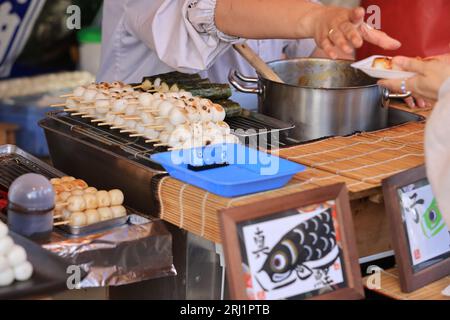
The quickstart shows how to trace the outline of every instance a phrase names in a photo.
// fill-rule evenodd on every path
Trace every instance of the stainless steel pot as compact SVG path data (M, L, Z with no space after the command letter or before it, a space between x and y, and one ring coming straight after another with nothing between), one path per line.
M302 141L312 140L324 137L340 135L348 135L358 131L371 131L385 128L388 123L388 107L390 98L403 98L408 97L409 93L402 95L392 95L389 91L378 86L376 80L355 69L350 66L350 61L307 58L273 61L269 65L286 83L277 83L261 77L257 78L251 78L242 75L235 70L230 70L229 81L237 90L245 93L258 94L259 98L259 112L278 119L295 124L296 128L289 134L292 138ZM252 83L257 85L250 87L242 83Z

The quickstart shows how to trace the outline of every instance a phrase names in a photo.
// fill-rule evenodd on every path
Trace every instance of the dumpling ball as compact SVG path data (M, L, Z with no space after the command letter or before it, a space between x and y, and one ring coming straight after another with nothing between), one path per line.
M119 206L123 204L124 200L124 195L122 191L118 189L113 189L108 192L110 197L110 205L113 206Z
M21 264L15 267L14 270L14 275L16 280L19 281L25 281L29 280L32 276L33 272L33 267L30 262L26 261Z
M96 192L97 202L99 207L108 207L111 205L111 201L110 196L108 192L104 190L103 190Z
M67 192L65 191L61 193L60 193L58 197L58 200L62 202L66 202L68 198L72 196L73 194L71 192Z
M70 215L69 225L73 227L81 227L86 225L87 224L87 220L86 215L82 212L75 212Z
M93 209L91 209L85 211L86 221L87 225L91 225L97 223L101 221L100 218L100 216L97 210Z
M84 211L86 208L86 204L83 197L81 196L72 196L67 199L68 206L67 204L67 207L69 211L75 212Z
M100 216L100 220L103 221L111 220L113 216L113 214L110 208L108 207L102 207L97 210Z
M59 178L52 178L50 181L52 185L57 185L61 184L61 179Z
M25 249L18 245L14 245L10 251L7 256L8 263L10 267L16 267L27 261L27 255Z
M89 187L83 191L86 193L91 194L96 194L98 190L94 187Z
M0 239L0 256L4 256L7 255L14 245L14 243L12 239L8 236L6 236Z
M9 268L10 268L7 260L4 256L0 255L0 273L8 269Z
M84 189L88 188L88 184L83 180L79 179L75 179L77 180L72 181L72 183L76 188L84 190Z
M1 239L7 236L8 232L8 228L5 224L0 221L0 239Z
M72 196L82 196L84 195L84 191L80 189L75 189L77 190L73 190L71 193Z
M0 272L0 287L4 287L9 286L13 283L15 279L15 275L13 269L9 268L2 272Z
M113 206L110 208L112 212L113 218L118 218L126 216L127 214L126 208L122 206Z
M86 193L88 194L84 194L83 197L84 200L86 205L86 209L97 209L98 205L98 203L96 195L91 193Z

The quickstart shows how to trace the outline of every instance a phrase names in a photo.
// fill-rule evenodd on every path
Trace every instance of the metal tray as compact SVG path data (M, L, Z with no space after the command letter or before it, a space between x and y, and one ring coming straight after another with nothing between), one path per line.
M29 173L36 173L41 174L49 178L53 178L65 175L64 174L51 166L31 155L14 145L4 145L0 147L0 186L6 189L9 189L9 187L14 180L21 175Z
M99 233L103 231L122 226L128 223L129 216L127 216L109 220L86 226L82 227L74 227L67 225L62 226L58 226L55 228L60 230L69 236L85 236L91 234Z
M70 264L65 260L50 252L44 249L37 244L10 231L10 235L16 243L24 248L27 253L28 259L33 266L34 270L32 278L24 282L16 282L7 287L0 287L0 300L13 299L21 299L37 297L45 297L62 291L67 290L67 269ZM86 275L82 269L82 279Z
M36 158L17 147L12 145L0 146L0 185L6 189L8 189L11 183L19 176L28 173L38 173L50 178L63 177L65 174L53 168L44 162ZM58 226L54 228L62 231L68 235L73 235L80 236L99 232L103 231L126 224L128 220L128 216L114 219L83 227ZM136 214L138 213L127 207L126 208L128 214Z

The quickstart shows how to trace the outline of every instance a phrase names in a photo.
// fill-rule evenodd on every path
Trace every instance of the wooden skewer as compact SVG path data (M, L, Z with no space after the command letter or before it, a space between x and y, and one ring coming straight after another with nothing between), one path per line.
M163 119L167 119L170 117L164 116L159 116L154 118L157 120Z
M144 134L132 134L128 136L132 137L143 137L146 135Z
M90 121L93 123L97 123L102 122L107 120L105 119L97 119Z
M113 130L120 129L125 129L128 127L124 126L115 126L110 128Z
M70 224L70 221L60 221L62 222L57 222L52 225L56 226L66 225Z
M83 107L79 107L80 110L87 110L94 109L97 107L93 106L85 106Z
M160 142L160 140L158 139L154 139L152 140L146 140L145 143L151 143Z
M134 133L137 131L133 130L121 130L120 133Z
M154 144L155 147L165 146L169 146L169 144L167 143L161 143L159 144Z
M58 97L63 98L69 98L76 97L72 94L64 94L66 95L61 95Z
M158 111L158 109L146 107L140 107L136 109L140 111L154 112Z
M128 117L121 117L125 120L139 120L142 118L134 116L130 116Z
M77 108L66 108L68 109L64 109L64 111L69 112L75 112L80 110Z
M80 112L76 113L73 113L70 115L75 116L87 115L87 113L85 112Z
M113 125L113 123L99 123L98 126L109 126Z
M86 115L82 116L82 118L96 118L96 116L92 115Z
M157 125L146 125L143 127L157 130L161 130L166 128L165 126Z
M63 217L62 215L54 215L53 218L54 220L59 219Z
M59 104L52 104L49 106L53 108L60 107L66 107L66 103L61 103Z

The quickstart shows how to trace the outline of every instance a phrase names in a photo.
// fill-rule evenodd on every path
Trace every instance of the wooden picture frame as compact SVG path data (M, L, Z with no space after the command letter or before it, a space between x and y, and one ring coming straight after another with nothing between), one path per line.
M390 224L392 244L395 252L396 261L399 271L400 285L403 292L407 293L412 292L444 277L450 274L450 256L445 259L442 259L418 270L414 270L410 249L408 236L403 217L404 210L402 207L399 191L403 188L417 184L420 182L425 183L423 186L429 185L425 166L420 166L401 173L384 180L383 183L383 192L385 201L386 211Z
M231 298L238 300L248 300L258 298L254 296L251 298L247 293L243 263L242 246L247 246L240 240L240 236L250 221L262 221L274 224L278 220L286 217L296 219L306 219L306 215L302 218L301 210L318 205L333 203L333 212L329 209L324 209L323 213L328 210L333 225L338 227L334 229L336 237L334 246L340 252L335 261L345 282L341 283L337 289L324 292L310 291L314 293L313 297L304 292L294 297L301 299L325 300L330 299L364 299L364 292L355 239L352 217L347 189L344 183L302 192L291 195L266 200L253 204L226 209L220 211L222 240L225 256L227 274ZM283 244L282 240L292 232L298 232L300 224L294 229L287 229L286 233L279 236L283 238L277 242ZM298 281L303 281L303 278L297 278L299 265L297 265L295 271L291 270L291 275ZM296 252L301 252L306 247L305 242L297 248ZM289 286L296 283L295 288L301 288L298 282L291 282ZM307 225L318 216L305 220ZM267 257L266 264L270 257L269 254L265 253ZM311 280L317 279L317 272ZM257 222L249 225L254 226L261 222ZM332 263L327 268L331 269ZM314 268L316 273L319 268ZM267 292L262 285L260 286Z

